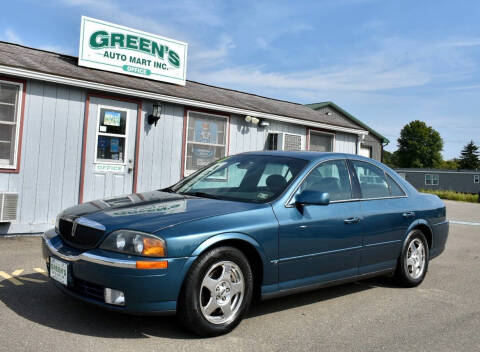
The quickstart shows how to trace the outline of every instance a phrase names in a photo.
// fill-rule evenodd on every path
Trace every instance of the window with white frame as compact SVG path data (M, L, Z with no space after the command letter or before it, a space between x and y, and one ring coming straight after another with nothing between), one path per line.
M309 130L309 151L326 152L334 152L334 134L321 132L317 131L313 131Z
M228 125L228 117L224 116L192 111L188 111L187 118L187 135L185 149L185 156L184 175L186 176L200 169L214 161L222 158L227 155L228 135L227 131Z
M474 175L474 183L480 183L480 174L476 174L478 175Z
M20 113L21 115L21 93L23 89L23 84L3 81L0 81L0 168L4 168L15 169L17 166L17 156L19 145Z
M372 146L366 145L361 143L359 151L359 155L364 156L370 158L372 158Z
M425 177L425 185L433 185L431 186L439 185L439 175L437 174L426 174Z

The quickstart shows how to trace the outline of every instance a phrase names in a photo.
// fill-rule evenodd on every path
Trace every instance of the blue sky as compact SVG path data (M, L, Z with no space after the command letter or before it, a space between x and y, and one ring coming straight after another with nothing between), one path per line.
M471 138L480 145L480 25L480 1L447 0L423 1L354 0L284 1L179 1L138 1L62 0L17 0L4 3L0 17L0 39L69 54L77 55L81 15L94 17L184 41L189 42L188 79L301 103L333 101L390 139L389 151L396 150L396 140L403 125L415 119L423 120L440 132L445 143L443 156L447 159L458 156L461 149Z

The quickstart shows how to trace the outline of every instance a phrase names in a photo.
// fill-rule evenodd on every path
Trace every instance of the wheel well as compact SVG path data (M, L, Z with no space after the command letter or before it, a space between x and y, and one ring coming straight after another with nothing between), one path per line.
M428 245L429 249L433 248L432 247L432 243L433 237L430 229L427 225L423 224L420 224L415 227L415 228L421 230L424 235L425 235Z
M254 299L260 298L261 292L261 287L263 280L263 263L261 258L258 252L254 246L247 242L242 240L235 239L231 239L218 242L205 250L208 250L223 246L230 246L238 249L245 255L251 266L254 284L253 295Z

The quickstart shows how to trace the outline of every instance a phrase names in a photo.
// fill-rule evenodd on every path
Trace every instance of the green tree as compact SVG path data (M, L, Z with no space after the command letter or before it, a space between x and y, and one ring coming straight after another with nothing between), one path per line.
M460 168L459 165L459 160L456 158L453 159L444 161L443 161L440 167L442 169L457 170Z
M396 168L398 167L397 152L391 152L384 150L383 149L382 156L382 162L388 166L392 168Z
M404 126L397 141L398 143L398 151L396 152L398 156L398 166L408 168L408 167L423 168L435 168L440 167L443 160L441 154L443 147L443 141L439 133L431 127L426 125L424 121L415 120Z
M459 167L462 169L467 169L474 170L480 168L480 166L479 147L472 141L466 145L463 149L459 160Z

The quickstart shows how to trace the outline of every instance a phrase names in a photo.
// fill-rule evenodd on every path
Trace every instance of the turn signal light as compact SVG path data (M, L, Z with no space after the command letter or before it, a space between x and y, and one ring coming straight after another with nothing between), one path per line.
M164 260L162 261L136 261L136 268L139 269L167 269L168 267L168 261Z
M165 243L164 241L159 239L143 237L143 248L142 255L147 256L160 257L164 257L166 254L165 247Z

